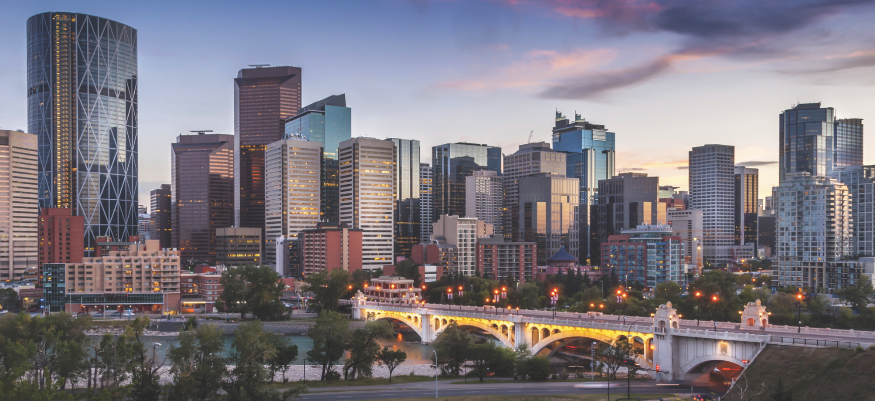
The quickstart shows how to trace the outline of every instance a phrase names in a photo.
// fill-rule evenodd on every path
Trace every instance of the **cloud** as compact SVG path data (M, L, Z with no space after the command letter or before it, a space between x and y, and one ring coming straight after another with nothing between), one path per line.
M499 43L497 44L485 47L486 50L493 50L500 51L509 50L510 46L506 43Z
M856 51L850 54L838 56L830 56L825 59L822 67L795 69L783 69L778 72L792 74L815 74L836 72L841 71L858 68L863 68L875 66L875 51Z
M677 166L676 168L679 170L688 170L689 168L689 166Z
M764 166L778 164L778 161L746 161L748 162L744 162L736 163L736 165L740 166L751 167Z
M626 69L621 69L587 75L583 77L569 79L549 86L540 93L538 97L553 99L577 99L596 98L609 91L618 88L631 86L640 83L656 76L668 70L672 63L670 57L662 57L646 64Z

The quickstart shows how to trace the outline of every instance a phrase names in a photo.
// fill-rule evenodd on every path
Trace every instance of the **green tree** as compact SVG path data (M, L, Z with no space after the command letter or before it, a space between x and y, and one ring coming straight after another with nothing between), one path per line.
M266 366L276 353L271 337L271 333L264 331L263 324L259 321L241 324L237 327L228 360L229 364L233 366L227 378L223 384L228 400L258 400L264 398L270 398L274 391L263 386L268 380L268 370Z
M345 270L340 269L336 269L329 272L324 271L314 274L308 275L305 280L306 285L305 290L313 293L314 297L310 304L314 306L319 311L336 311L339 306L339 299L348 292L348 288L350 281L349 273Z
M867 276L861 275L857 283L837 291L839 298L849 303L856 312L863 318L868 312L867 305L874 292L872 283Z
M410 259L407 259L399 262L395 265L396 275L398 275L414 281L414 286L418 288L421 284L421 280L422 278L419 271L419 266Z
M168 352L168 357L172 362L170 372L173 378L170 388L169 401L203 401L217 398L217 393L227 374L227 361L221 355L223 347L224 333L213 324L200 325L194 330L180 332L176 344L172 345Z
M393 327L390 322L383 320L367 322L364 327L353 331L348 337L347 349L349 350L349 356L345 362L343 370L345 380L353 380L358 376L370 376L372 373L372 366L378 359L378 355L380 351L380 346L376 340L380 338L391 338L393 334Z
M220 283L223 289L222 294L219 295L217 305L221 306L222 311L240 313L242 319L249 311L246 302L245 296L246 286L244 271L246 267L239 267L225 270L220 279Z
M530 379L536 381L543 381L548 379L552 369L551 362L545 357L535 356L527 360L526 370Z
M314 326L310 328L308 336L313 340L313 348L307 352L307 361L318 364L322 367L321 380L327 380L330 382L336 373L333 368L340 360L344 355L347 343L347 338L349 334L349 322L342 314L328 310L324 310L317 319Z
M532 354L528 344L522 343L514 349L514 364L515 376L521 379L525 379L528 375L528 367L529 361L532 357Z
M702 294L694 299L698 307L697 318L703 319L729 321L738 319L737 311L741 308L740 300L736 292L737 283L734 275L720 270L711 270L705 272L699 279L691 283L688 287L688 293L693 294L699 293Z
M604 364L608 374L612 379L616 379L616 374L620 367L625 366L628 368L634 365L633 359L636 353L632 343L625 339L621 339L612 345L604 343L601 343L597 349L596 353L600 361Z
M381 365L386 366L389 371L389 378L390 384L392 381L392 375L395 369L407 359L407 354L403 351L397 350L391 350L386 347L378 353L378 361Z
M269 266L244 266L226 270L222 275L220 282L223 286L223 291L219 299L224 310L241 313L241 318L250 313L260 320L279 320L286 316L287 310L280 300L284 286L278 273Z
M14 289L8 288L0 289L0 309L7 310L11 310L16 308L18 304L18 293Z
M473 339L471 335L461 330L455 322L451 322L438 336L432 344L437 353L438 359L435 364L441 366L442 374L458 376L462 366L467 359L468 350L473 346Z
M270 380L272 381L275 374L278 371L282 372L282 381L286 383L286 374L291 365L294 363L298 355L298 349L297 345L291 344L286 336L278 335L273 335L272 338L273 344L276 351L275 355L269 360Z
M495 366L495 361L500 358L500 351L497 345L493 341L488 341L481 344L477 344L470 347L467 352L467 358L471 363L474 372L481 382L488 374L491 368Z

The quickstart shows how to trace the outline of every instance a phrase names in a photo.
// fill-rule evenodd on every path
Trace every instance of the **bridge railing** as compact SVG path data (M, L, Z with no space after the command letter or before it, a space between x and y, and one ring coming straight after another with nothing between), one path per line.
M765 342L769 340L770 335L761 334L757 334L750 332L735 332L707 330L701 330L686 328L679 329L673 329L671 334L691 337L712 338L716 339L735 340L750 342Z
M769 343L779 345L793 345L797 346L802 345L822 347L831 347L848 349L852 349L864 345L858 342L839 341L816 339L793 337L785 337L772 335Z

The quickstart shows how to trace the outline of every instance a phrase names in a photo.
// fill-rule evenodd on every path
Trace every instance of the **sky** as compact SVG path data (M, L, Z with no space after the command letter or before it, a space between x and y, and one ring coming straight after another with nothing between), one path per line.
M423 163L431 160L431 146L460 140L499 146L509 155L529 140L550 142L555 110L573 118L575 113L616 133L617 172L634 171L660 177L660 184L688 188L686 165L691 147L715 143L735 146L736 162L760 169L760 199L768 195L777 183L778 113L798 103L818 102L835 109L840 118L864 118L864 125L875 118L871 100L875 86L875 30L871 29L875 0L718 1L714 0L502 0L210 1L0 1L0 128L26 130L26 19L47 10L88 13L122 22L138 30L140 203L149 206L149 191L170 180L170 145L179 134L198 129L233 134L233 77L249 64L294 65L302 68L303 105L344 92L352 112L353 136L420 139ZM865 141L864 161L872 164L875 146Z

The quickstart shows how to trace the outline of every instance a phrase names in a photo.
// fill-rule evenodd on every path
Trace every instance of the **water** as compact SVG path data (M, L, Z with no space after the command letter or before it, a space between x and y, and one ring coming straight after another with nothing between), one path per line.
M396 333L394 338L390 340L377 340L382 347L387 347L393 350L400 350L407 353L407 359L404 364L430 364L432 355L433 347L428 344L423 344L419 343L419 337L414 334ZM159 361L164 359L170 346L176 343L176 337L164 336L144 336L142 338L146 349L151 350L154 343L160 344L155 348L156 356ZM307 336L292 335L287 337L290 343L298 346L298 358L294 364L302 364L307 352L311 350L313 346L312 340ZM226 335L224 341L224 350L223 354L227 356L231 349L232 343L234 338L233 335Z

